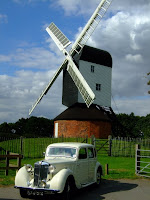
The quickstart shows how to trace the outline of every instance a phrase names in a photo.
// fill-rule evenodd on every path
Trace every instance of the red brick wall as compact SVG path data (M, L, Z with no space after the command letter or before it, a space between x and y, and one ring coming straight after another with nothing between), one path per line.
M58 120L60 121L55 121L54 124L57 123L58 123L58 137L62 136L63 135L65 137L86 137L86 136L90 137L93 135L97 138L108 138L109 135L111 135L111 124L110 122L100 121L86 121L68 120ZM55 125L54 127L54 134L55 132Z

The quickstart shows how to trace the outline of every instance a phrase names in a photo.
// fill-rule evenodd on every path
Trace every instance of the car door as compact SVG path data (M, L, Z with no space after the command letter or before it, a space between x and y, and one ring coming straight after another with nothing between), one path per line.
M87 184L88 182L88 161L87 152L87 148L80 148L77 161L76 168L76 172L77 182L82 185Z
M93 182L94 180L95 173L96 159L95 153L93 148L91 147L89 147L88 150L88 182Z

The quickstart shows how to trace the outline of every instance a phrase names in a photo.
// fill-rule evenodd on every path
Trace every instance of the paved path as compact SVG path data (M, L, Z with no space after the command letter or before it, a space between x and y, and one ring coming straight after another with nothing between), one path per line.
M138 179L134 180L103 180L101 185L98 189L93 186L89 187L79 191L75 194L73 199L76 200L150 200L150 180L148 179ZM19 194L19 191L15 189L12 187L1 187L0 190L0 200L22 200L22 199ZM58 197L56 198L48 198L51 199L59 199Z

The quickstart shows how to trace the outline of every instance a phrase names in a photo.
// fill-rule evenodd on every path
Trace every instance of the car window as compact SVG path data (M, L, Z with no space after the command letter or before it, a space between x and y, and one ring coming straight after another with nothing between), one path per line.
M79 159L86 159L87 157L87 152L86 148L81 148L79 151Z
M94 153L93 148L88 148L88 158L94 158Z
M51 157L51 156L55 157L58 156L56 157L62 156L67 157L71 157L75 158L76 154L76 149L75 148L61 147L51 147L49 148L48 148L46 152L46 156Z

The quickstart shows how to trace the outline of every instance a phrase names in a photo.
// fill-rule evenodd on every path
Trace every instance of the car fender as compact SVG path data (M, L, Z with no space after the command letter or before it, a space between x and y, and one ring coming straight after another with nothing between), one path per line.
M54 176L51 180L50 183L50 188L55 190L59 190L60 193L62 193L65 187L66 182L69 176L73 176L73 174L72 170L68 169L63 169L60 171L55 175Z
M28 187L28 185L27 184L30 179L29 173L27 171L25 166L21 168L20 168L16 175L15 180L15 186L20 187Z

